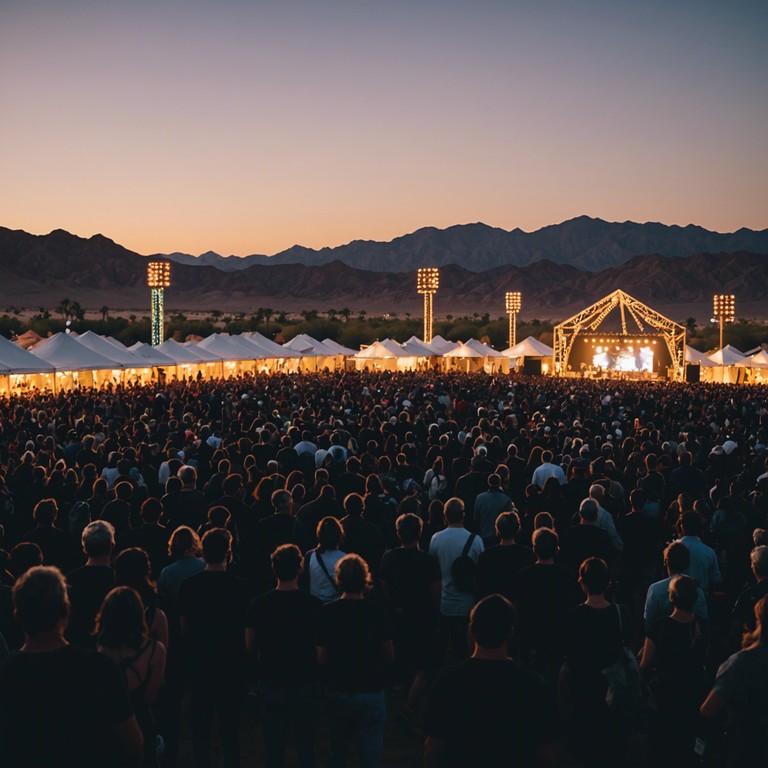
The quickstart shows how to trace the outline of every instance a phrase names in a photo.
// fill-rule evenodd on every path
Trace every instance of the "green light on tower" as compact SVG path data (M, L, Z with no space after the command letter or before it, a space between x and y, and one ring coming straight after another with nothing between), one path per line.
M147 284L151 291L151 346L156 346L162 343L164 339L164 289L170 286L170 262L149 262L147 273Z

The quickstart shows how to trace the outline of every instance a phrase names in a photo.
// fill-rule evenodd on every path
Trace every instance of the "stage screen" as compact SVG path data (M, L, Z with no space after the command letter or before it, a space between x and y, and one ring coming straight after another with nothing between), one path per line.
M623 373L660 373L670 362L669 353L662 337L654 336L640 336L618 335L600 336L584 335L577 339L569 358L569 365L573 371L597 371Z

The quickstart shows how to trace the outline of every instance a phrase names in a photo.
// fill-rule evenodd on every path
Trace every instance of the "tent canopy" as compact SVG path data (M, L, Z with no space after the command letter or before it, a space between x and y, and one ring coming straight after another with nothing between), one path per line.
M231 338L214 333L201 341L196 345L197 351L204 350L214 355L221 360L230 361L234 361L251 360L255 359L256 353L255 349L251 352Z
M549 357L553 356L554 352L553 348L548 346L534 337L530 336L515 345L503 351L504 355L510 357Z
M346 356L355 356L358 351L342 345L331 339L327 338L321 341L322 343L336 354Z
M734 365L746 358L738 349L730 345L726 345L721 349L709 355L709 359L716 363L717 365L724 366Z
M739 367L758 368L768 368L768 352L761 350L761 351L734 364Z
M709 359L706 353L701 352L687 345L686 344L685 355L685 361L689 364L697 364L703 367L717 367L718 364Z
M270 358L296 358L301 357L300 353L296 352L292 349L288 349L258 332L245 332L242 336L265 350Z
M194 347L190 347L180 344L170 337L155 348L175 361L175 364L197 364L208 361L203 359Z
M177 364L175 360L152 346L143 342L137 342L129 348L132 353L141 359L143 365L149 365L154 367L159 366L159 367L174 366Z
M481 354L483 357L503 357L504 355L491 347L471 337L465 344Z
M383 359L410 356L402 348L390 339L385 339L381 341L376 341L366 348L355 354L358 359Z
M449 358L483 358L487 356L484 353L475 349L468 344L460 343L457 347L445 353L443 356Z
M52 373L55 367L41 359L0 335L0 375L19 374Z
M76 341L95 352L102 355L114 363L113 367L126 368L132 368L143 363L125 347L120 348L106 339L89 330L75 338Z
M323 343L304 333L297 335L289 341L282 345L284 348L289 349L306 357L335 357L338 353Z
M400 347L410 355L416 357L433 357L439 355L436 351L415 336L413 336L400 346Z
M58 333L47 339L30 351L32 355L51 364L58 371L80 371L109 370L117 367L114 361L94 351L72 338L67 333Z
M436 354L443 355L457 348L458 344L455 342L447 340L439 335L435 335L428 343L430 348L434 350Z

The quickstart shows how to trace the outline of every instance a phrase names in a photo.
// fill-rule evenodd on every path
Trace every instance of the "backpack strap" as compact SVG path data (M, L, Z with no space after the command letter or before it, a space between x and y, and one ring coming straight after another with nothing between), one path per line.
M326 577L337 593L338 593L338 588L336 583L330 573L319 552L319 549L315 549L314 552L317 561L321 567Z
M468 554L472 546L473 542L476 537L476 533L471 533L466 542L461 553L460 557L468 556Z

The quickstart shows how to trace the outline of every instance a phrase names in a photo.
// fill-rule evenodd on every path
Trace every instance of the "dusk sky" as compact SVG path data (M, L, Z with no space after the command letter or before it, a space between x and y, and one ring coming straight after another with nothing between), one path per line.
M59 227L85 237L99 232L140 253L214 250L224 254L275 253L296 243L317 248L360 239L388 240L418 228L475 222L529 231L583 214L607 219L696 224L719 231L768 228L768 4L763 0L716 2L709 0L542 0L276 1L244 0L4 0L0 6L0 225L42 234Z

